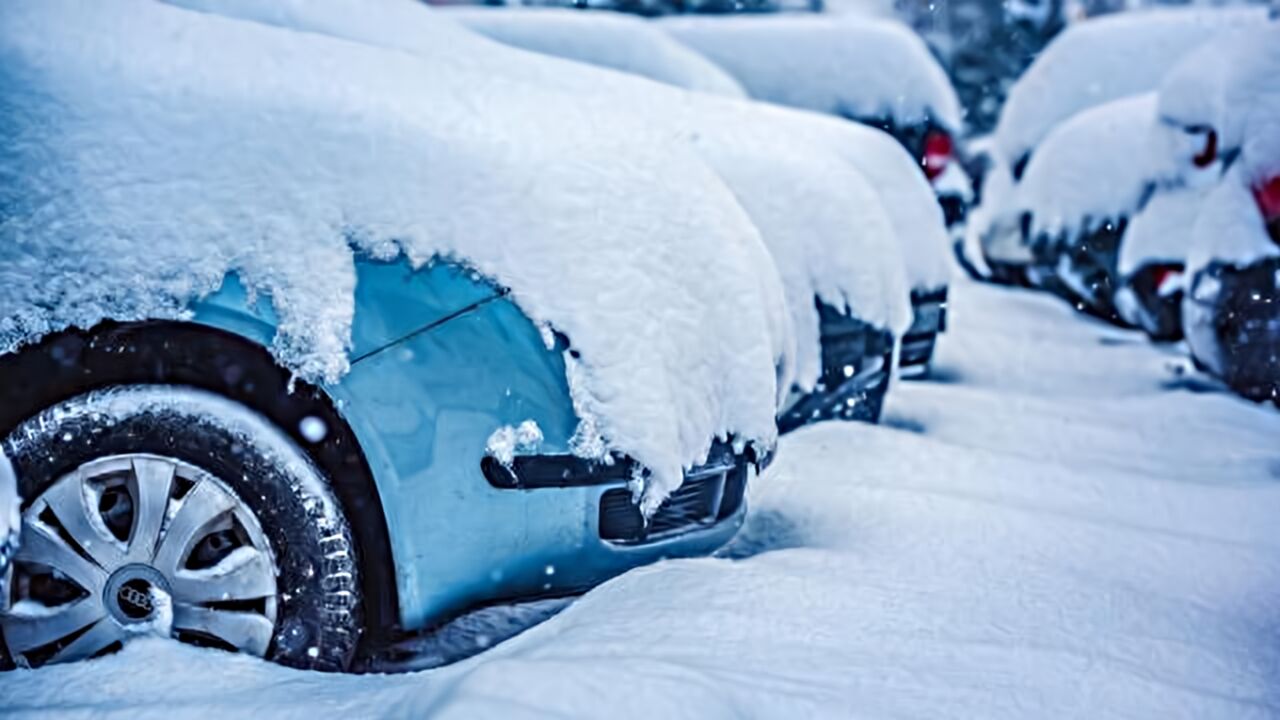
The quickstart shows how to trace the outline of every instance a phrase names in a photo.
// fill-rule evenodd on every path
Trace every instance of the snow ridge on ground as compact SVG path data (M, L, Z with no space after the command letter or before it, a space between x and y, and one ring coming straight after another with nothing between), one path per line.
M318 716L401 717L832 718L887 717L1263 719L1280 716L1275 680L1280 668L1280 538L1274 531L1280 500L1280 463L1275 446L1280 414L1221 392L1183 367L1179 351L1154 348L1142 336L1085 320L1052 298L959 282L954 327L936 362L939 381L899 386L883 427L830 422L784 437L778 462L752 491L749 525L721 558L664 562L634 571L596 589L545 623L476 657L445 668L403 675L332 676L285 670L251 659L146 640L116 656L80 665L0 675L0 712L7 717L173 718L245 715L310 719Z

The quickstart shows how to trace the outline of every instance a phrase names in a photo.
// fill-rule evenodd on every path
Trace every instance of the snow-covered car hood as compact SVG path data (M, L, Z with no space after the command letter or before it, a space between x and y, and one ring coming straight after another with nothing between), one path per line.
M920 37L898 21L851 16L835 17L827 16L709 17L684 16L661 19L660 26L682 42L713 60L742 83L753 98L825 113L855 117L889 117L904 126L932 120L954 134L960 133L962 121L958 98L945 73Z
M698 53L686 47L644 20L616 13L592 12L555 8L514 8L447 7L439 9L442 14L476 32L505 44L630 73L685 89L730 97L745 98L747 93L733 77Z
M901 332L910 321L909 286L940 287L949 278L945 229L932 190L908 154L889 135L832 118L789 109L687 92L640 79L610 75L592 67L507 48L505 72L582 102L600 103L650 126L650 131L683 138L722 176L764 235L785 282L798 338L796 383L808 388L818 377L820 354L815 294L835 307L848 307L864 321ZM405 51L426 57L435 53L430 10L408 3L387 2L360 4L357 10L345 1L315 2L278 11L265 11L243 0L178 0L183 4ZM680 186L692 187L686 178L679 178Z
M269 294L282 321L273 351L282 363L307 378L335 381L347 368L355 280L352 248L386 259L403 254L416 264L444 257L464 262L512 291L511 297L536 324L569 336L577 356L566 355L575 410L603 448L630 455L652 470L644 501L649 510L682 481L682 468L701 462L716 437L773 443L775 411L794 346L780 281L758 232L713 171L688 150L687 143L586 99L554 94L503 72L513 52L443 22L412 2L396 5L422 16L412 30L434 52L424 58L137 0L27 0L0 5L0 160L0 352L64 327L116 320L183 316L190 300L211 291L233 270L255 291ZM372 16L373 2L349 3L345 21ZM295 9L303 4L245 3L267 14Z
M1156 90L1165 74L1176 62L1219 33L1265 22L1266 10L1262 8L1166 9L1120 13L1073 24L1052 41L1011 88L1001 113L994 137L1001 154L1012 163L1037 146L1056 125L1083 110L1105 102Z
M1092 231L1106 223L1117 223L1132 216L1154 184L1174 181L1174 168L1170 158L1152 145L1156 126L1156 93L1147 93L1105 103L1081 112L1053 129L1033 155L1017 188L1018 211L1032 213L1032 237L1071 239L1079 233Z

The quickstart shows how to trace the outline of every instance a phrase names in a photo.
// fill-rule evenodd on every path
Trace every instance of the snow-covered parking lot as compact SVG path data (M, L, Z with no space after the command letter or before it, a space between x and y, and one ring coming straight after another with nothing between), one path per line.
M135 642L116 655L85 663L0 674L0 715L7 717L543 717L1240 718L1280 716L1280 456L1280 415L1225 393L1187 369L1183 352L1151 346L1142 336L1085 320L1052 298L962 282L953 287L954 324L941 345L934 381L895 387L883 426L837 423L809 427L783 439L778 460L754 488L749 524L724 557L666 562L627 573L584 596L550 619L480 655L440 669L390 675L324 675L292 671L256 660L159 641Z

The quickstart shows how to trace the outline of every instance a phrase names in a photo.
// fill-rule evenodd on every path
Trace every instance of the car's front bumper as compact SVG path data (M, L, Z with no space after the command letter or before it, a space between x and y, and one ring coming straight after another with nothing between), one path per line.
M936 345L938 334L945 331L947 322L948 292L946 287L927 291L917 290L912 292L913 322L902 338L899 363L903 378L927 375Z
M820 338L822 353L822 372L812 392L794 392L790 401L777 418L780 433L790 432L806 424L830 420L878 422L888 390L892 373L893 336L886 330L875 327L841 311L819 302Z
M1187 340L1197 365L1220 378L1236 392L1256 401L1275 401L1280 395L1280 277L1280 258L1272 257L1241 268L1215 262L1194 274L1183 304L1183 325Z
M9 463L2 453L0 456L0 610L6 609L9 597L8 586L9 565L17 551L20 525L20 502L17 492L16 481Z

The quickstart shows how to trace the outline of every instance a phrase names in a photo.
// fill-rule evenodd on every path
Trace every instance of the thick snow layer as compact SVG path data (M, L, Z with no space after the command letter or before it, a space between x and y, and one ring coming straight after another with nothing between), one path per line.
M730 553L715 559L671 561L634 571L594 590L542 625L456 666L404 675L331 676L287 670L245 658L147 640L118 655L79 665L0 674L0 713L6 717L257 718L375 717L844 718L1184 718L1237 720L1280 716L1274 681L1280 665L1280 635L1275 622L1280 586L1280 485L1275 480L1280 413L1237 400L1182 370L1177 351L1153 348L1142 336L1087 321L1051 298L958 281L952 341L939 347L937 374L948 381L899 386L884 426L835 423L806 428L783 439L779 459L753 491L749 522Z
M1134 214L1152 184L1172 179L1174 173L1171 159L1152 145L1156 127L1156 93L1148 93L1105 103L1081 112L1053 129L1045 138L1031 159L1017 190L1019 209L1032 212L1032 236L1072 237L1077 233L1091 231L1107 222L1117 222Z
M1178 187L1160 190L1154 194L1141 211L1132 217L1124 233L1118 260L1118 270L1123 275L1128 275L1146 264L1170 263L1185 264L1191 245L1194 227L1208 193L1207 189Z
M1277 74L1280 70L1280 21L1258 22L1255 27L1220 34L1176 65L1163 80L1160 90L1159 109L1160 118L1173 135L1186 134L1187 128L1212 128L1218 133L1218 144L1223 150L1240 149L1245 140L1246 127L1251 124L1271 125L1270 132L1263 126L1250 133L1256 139L1274 136L1274 118L1280 117L1280 87L1277 82ZM1203 148L1203 142L1183 142L1178 158L1188 165L1191 157ZM1254 152L1255 158L1266 153Z
M1012 162L1038 145L1054 126L1082 110L1108 101L1156 90L1165 74L1175 63L1220 32L1265 23L1266 9L1256 7L1220 9L1166 9L1120 13L1069 25L1037 58L1010 90L995 133L998 148Z
M137 0L29 0L0 6L0 156L0 344L5 348L65 325L179 314L188 300L214 288L227 270L239 270L251 287L270 294L283 320L276 350L281 360L305 376L335 379L345 370L354 280L351 243L383 258L403 253L416 263L455 257L512 290L512 298L532 320L568 335L580 359L568 358L574 403L585 426L597 429L610 449L630 454L654 471L644 501L650 509L682 481L682 468L702 461L717 435L770 442L792 340L779 279L755 228L711 169L669 132L503 75L515 52L447 24L413 3L394 3L421 18L412 31L432 53L424 58ZM373 2L347 4L346 22L375 16ZM263 13L288 13L308 3L247 3ZM571 63L525 61L521 67L554 75Z
M1205 200L1192 231L1191 246L1187 260L1188 272L1194 272L1214 261L1245 267L1261 258L1280 256L1280 246L1271 240L1250 190L1250 183L1245 179L1246 173L1241 165L1235 165Z
M673 17L661 19L661 27L687 45L709 57L741 82L753 98L825 113L857 117L888 117L905 126L931 119L956 134L963 127L957 97L945 73L920 37L899 22L868 17L791 15L759 17Z
M685 92L634 78L603 76L598 69L511 50L504 72L523 77L547 91L560 90L576 103L599 103L649 125L652 131L682 135L723 178L762 233L782 274L797 333L796 383L807 389L818 378L820 354L815 296L837 307L847 307L866 322L901 332L910 321L909 289L945 286L949 273L948 248L940 211L928 184L908 154L885 133L831 118L789 109ZM428 57L438 54L428 11L408 3L366 3L353 10L349 3L329 1L293 6L286 12L236 0L180 0L184 4L405 51ZM539 72L542 63L556 72Z
M730 97L745 98L746 94L738 82L716 65L641 19L620 14L549 8L472 8L454 7L443 11L446 16L481 34L508 45L630 73L682 88Z
M1250 189L1280 174L1280 59L1280 22L1271 21L1214 41L1174 69L1160 90L1160 110L1168 134L1176 138L1188 128L1200 126L1215 128L1223 149L1238 149L1241 155L1206 201L1194 227L1189 267L1196 270L1214 259L1243 266L1259 258L1280 255L1280 250L1269 237ZM1174 156L1185 165L1198 144L1192 143Z

